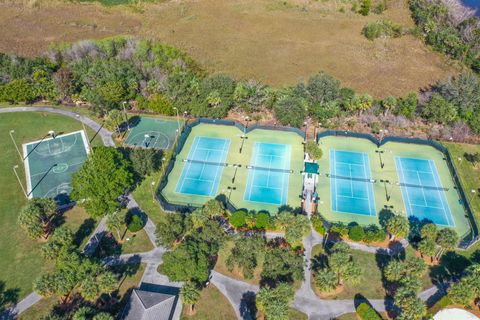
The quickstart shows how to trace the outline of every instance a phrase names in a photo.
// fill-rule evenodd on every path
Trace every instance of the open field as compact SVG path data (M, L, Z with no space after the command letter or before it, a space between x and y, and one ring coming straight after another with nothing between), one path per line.
M0 51L31 55L41 53L51 43L66 42L117 35L129 35L156 39L181 48L188 53L209 71L231 74L240 78L253 78L275 86L294 83L321 70L328 72L340 79L345 86L350 86L361 92L368 92L377 97L389 95L402 95L411 90L416 90L457 71L448 60L430 50L420 40L409 35L395 39L368 40L360 33L366 22L382 19L390 19L407 27L414 26L404 0L388 0L389 8L382 16L373 14L366 17L351 12L351 3L338 1L270 0L254 0L232 1L204 0L164 1L131 6L104 7L94 3L69 3L53 0L36 0L34 5L17 4L12 1L0 2Z
M0 187L0 211L2 215L0 222L2 230L0 237L0 280L5 282L7 288L18 288L20 299L32 290L32 282L41 272L44 267L44 262L40 255L40 247L42 243L29 239L17 224L17 216L20 209L26 202L25 198L12 170L13 165L19 164L18 172L25 186L24 167L19 162L18 156L9 136L9 131L15 128L15 138L18 145L23 143L39 139L49 130L54 129L58 132L68 132L82 129L81 124L77 121L63 116L31 112L33 113L22 113L2 114L0 121L0 133L2 137L0 144L0 149L3 153L0 163L0 173L2 180ZM95 222L87 221L88 217L82 208L75 208L65 218L67 222L72 218L72 230L76 230L82 225L81 233L91 232L90 227ZM77 238L80 244L85 242L85 234ZM101 143L100 139L95 139L94 144ZM93 137L93 132L89 129L89 136Z

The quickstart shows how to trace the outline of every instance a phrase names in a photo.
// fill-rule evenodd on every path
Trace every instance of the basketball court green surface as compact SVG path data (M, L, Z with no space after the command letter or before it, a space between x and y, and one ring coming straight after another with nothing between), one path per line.
M288 205L295 208L300 207L301 202L303 159L303 138L296 133L271 130L256 129L246 134L234 126L206 124L200 124L193 127L182 149L176 158L174 166L168 177L168 182L161 192L166 201L174 204L199 206L218 195L224 194L237 209L243 208L258 211L265 210L275 215L281 206Z
M135 117L130 125L130 131L125 141L125 145L133 147L160 149L170 149L174 144L177 134L183 125L183 120L175 120L147 117Z
M27 185L27 194L29 198L36 197L48 197L56 199L61 204L67 204L69 195L71 191L71 180L72 174L76 172L85 161L88 155L89 151L87 138L83 130L57 136L24 144L23 147Z
M320 174L317 190L319 195L318 211L330 221L340 221L345 223L356 222L363 225L378 223L381 210L387 209L417 221L428 220L442 227L453 227L461 237L466 235L470 229L460 196L443 154L432 146L394 142L388 142L379 148L369 140L353 137L327 136L320 138L319 143L324 155L319 162Z

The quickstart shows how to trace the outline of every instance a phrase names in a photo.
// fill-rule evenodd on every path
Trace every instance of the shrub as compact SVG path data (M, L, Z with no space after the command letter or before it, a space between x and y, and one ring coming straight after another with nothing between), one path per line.
M323 235L326 233L326 229L323 223L323 219L317 214L315 215L313 215L311 219L312 223L313 229L321 235Z
M144 226L144 222L142 218L139 215L135 214L130 217L130 220L128 224L128 230L131 232L135 233L141 230Z
M331 226L330 231L331 232L335 233L342 237L348 234L349 230L347 226L344 224L340 222L336 222L338 223L335 223Z
M364 228L358 225L354 225L356 226L351 227L348 234L349 238L354 241L360 241L364 239L365 235Z
M265 229L269 228L270 224L270 217L268 213L264 212L259 212L261 213L256 214L255 219L255 228L258 229Z
M380 228L376 225L370 225L364 229L365 233L364 241L368 243L375 242L380 242L385 240L386 234L384 230Z
M315 140L311 140L307 142L306 146L306 150L307 152L313 160L320 160L323 154L322 150L319 147L316 141Z
M371 22L367 23L362 30L362 33L367 39L372 40L382 37L392 37L396 38L402 35L402 27L389 20L380 20L382 21Z
M6 84L0 86L0 101L6 101L12 103L26 102L30 102L38 98L38 96L33 87L27 80L21 79L17 79L19 80L14 80Z
M152 112L158 113L166 115L174 115L175 113L171 102L163 95L157 94L153 94L148 101L147 106L148 110Z
M294 97L285 97L277 102L274 107L275 116L282 125L290 125L298 128L302 126L305 116L306 112L305 107L302 100L298 98Z
M356 309L356 311L359 317L363 320L380 320L382 319L378 314L369 304L365 303L360 303Z
M231 225L235 228L239 228L245 226L246 222L246 218L247 214L248 213L243 210L239 210L235 212L228 218L228 219Z

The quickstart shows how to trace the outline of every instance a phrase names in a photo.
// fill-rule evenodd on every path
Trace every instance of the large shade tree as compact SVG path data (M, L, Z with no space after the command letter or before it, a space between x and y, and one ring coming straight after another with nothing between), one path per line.
M119 206L118 197L124 193L133 183L132 173L130 171L128 162L124 158L123 154L114 148L106 147L96 147L82 166L79 171L74 174L72 178L72 191L71 195L72 199L79 201L86 209L88 213L95 217L103 216L114 212Z
M290 284L284 283L280 283L277 287L273 288L267 286L261 289L258 293L256 299L256 305L259 311L264 315L266 320L288 320L289 303L293 300L294 294L294 290Z

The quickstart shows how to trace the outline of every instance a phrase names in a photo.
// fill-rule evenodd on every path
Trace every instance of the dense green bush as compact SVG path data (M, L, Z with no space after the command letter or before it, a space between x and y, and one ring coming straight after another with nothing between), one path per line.
M329 230L329 232L332 232L337 234L342 237L348 234L349 232L349 228L344 224L340 222L335 222L337 223L333 223Z
M348 235L351 240L356 241L361 241L364 239L365 235L365 233L363 227L358 225L353 225L349 230L349 231Z
M311 217L311 220L313 229L321 235L323 235L326 233L326 229L323 223L323 220L320 215L316 214Z
M315 140L309 140L306 144L306 150L307 152L313 160L320 160L323 154L322 150L320 148Z
M133 214L129 219L128 225L127 227L129 231L135 233L143 229L143 228L145 224L143 220L139 215L135 214Z
M402 35L402 27L399 25L389 20L380 20L382 21L370 22L367 23L362 30L362 33L367 39L372 40L382 37L398 37Z
M243 210L238 210L228 217L228 219L230 223L233 227L238 228L242 227L246 225L246 222L247 212Z
M372 224L364 228L365 234L365 236L363 240L368 243L375 242L381 242L385 240L386 236L386 232L382 229L380 228L376 225Z
M363 320L380 320L382 319L378 314L375 309L374 309L368 304L364 302L362 303L361 303L357 306L356 311L359 317Z
M305 106L301 98L296 97L288 96L281 99L274 105L274 109L275 115L278 121L283 125L288 125L296 127L301 127L305 118L306 112Z
M255 215L255 228L258 229L268 229L270 226L270 217L268 213L266 212L260 212Z
M6 101L10 103L30 102L38 98L39 96L32 86L27 80L23 79L16 79L9 82L0 86L0 101Z

